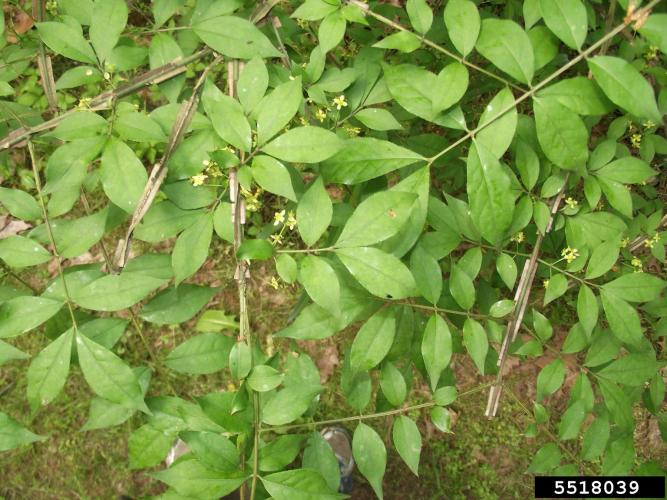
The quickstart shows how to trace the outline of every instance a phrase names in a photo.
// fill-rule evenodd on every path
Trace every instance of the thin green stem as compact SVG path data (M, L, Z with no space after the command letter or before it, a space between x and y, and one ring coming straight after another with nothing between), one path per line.
M429 164L431 164L436 160L468 140L513 109L519 104L533 95L548 84L592 53L622 31L633 21L629 20L624 22L609 32L594 44L530 89L514 100L512 104L504 108L490 120L481 124L429 159ZM648 11L658 4L661 0L654 0L648 4L641 10Z
M295 254L298 253L311 253L328 252L335 251L336 247L333 246L329 247L313 249L280 249L275 252L279 253Z
M43 195L40 177L37 165L37 161L32 141L28 140L28 147L32 168L33 174L39 202L41 207L47 234L52 247L54 256L56 260L58 273L63 285L63 289L65 296L73 327L76 333L78 326L74 312L74 308L63 271L61 260L53 233L51 224Z
M311 428L342 423L351 422L386 417L405 413L416 410L437 406L434 401L419 404L372 414L360 415L305 423L271 427L262 429L262 432L272 431L273 432L282 432L290 430L305 428ZM486 383L463 392L458 395L458 399L481 391L489 387L492 383Z
M444 48L430 40L416 34L405 27L385 17L370 10L366 4L353 0L348 3L358 5L366 14L398 31L409 32L418 37L423 44L433 49L442 53L464 65L496 80L519 91L523 92L526 90L508 80L489 71Z

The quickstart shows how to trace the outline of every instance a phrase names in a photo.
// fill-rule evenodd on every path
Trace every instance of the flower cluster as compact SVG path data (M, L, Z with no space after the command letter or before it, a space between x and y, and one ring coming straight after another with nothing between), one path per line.
M631 264L634 268L634 272L643 272L643 265L642 261L639 258L635 257L631 260Z
M638 149L641 147L642 135L638 133L634 133L630 138L631 144L633 148Z
M568 264L572 262L577 258L579 257L579 253L578 249L569 247L567 247L561 251L561 256L566 260Z
M644 247L652 249L656 243L660 241L660 235L656 232L654 236L651 238L647 238L644 242Z
M512 236L510 239L510 241L515 242L520 244L521 243L525 240L525 236L523 232L521 231Z
M254 193L240 186L241 195L245 198L246 207L249 212L257 212L261 207L261 202L259 199L264 190L258 187Z

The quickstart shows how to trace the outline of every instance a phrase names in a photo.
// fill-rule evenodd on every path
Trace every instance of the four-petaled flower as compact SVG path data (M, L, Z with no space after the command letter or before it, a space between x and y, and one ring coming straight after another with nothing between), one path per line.
M285 216L286 212L284 209L280 211L275 213L273 218L274 220L274 224L272 225L277 226L285 222Z
M578 201L572 198L573 197L569 197L565 200L565 204L571 209L575 209L578 205Z
M333 99L333 103L336 107L337 110L341 110L343 107L347 107L348 105L345 95L341 95Z
M325 110L321 108L320 108L316 111L315 115L316 119L317 119L321 122L323 122L326 118L327 115Z
M295 213L291 210L288 214L287 220L286 224L290 230L292 230L296 227L297 223L296 216L295 218Z
M199 175L195 175L190 178L191 181L193 186L202 186L208 177L206 174L197 174Z

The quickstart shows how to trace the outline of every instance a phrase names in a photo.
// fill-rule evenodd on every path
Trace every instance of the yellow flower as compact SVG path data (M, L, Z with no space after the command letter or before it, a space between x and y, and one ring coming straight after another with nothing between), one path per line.
M270 282L270 286L276 290L278 290L279 286L279 283L276 277L272 277Z
M565 200L565 204L571 209L575 209L578 205L578 201L572 198L573 197L569 197Z
M515 243L520 243L524 241L525 240L525 236L523 232L518 232L510 238L510 241L517 242Z
M644 240L644 246L651 249L654 247L655 241L654 239L648 239Z
M285 222L285 216L286 212L284 209L280 211L275 213L273 218L274 220L274 224L272 225L277 226Z
M569 247L567 247L561 251L561 256L569 263L573 262L579 255L578 249Z
M630 239L626 237L621 240L620 245L621 248L626 248L630 242Z
M227 385L227 390L231 392L232 392L236 391L236 387L234 383L232 382L228 382Z
M199 175L192 176L190 179L192 183L192 185L196 187L199 186L203 185L206 180L209 177L205 174L197 174Z
M632 147L636 149L640 149L642 139L642 135L637 133L635 133L630 137Z
M639 258L635 257L631 260L631 265L635 268L635 272L642 272L643 270L643 264L642 262Z
M652 239L656 243L660 241L660 234L656 232Z
M347 125L347 126L343 127L350 137L354 137L358 136L361 131L362 130L358 127L351 126Z
M650 120L647 120L647 121L643 123L644 128L648 129L654 127L655 125L655 123Z
M269 236L271 240L274 245L280 244L282 241L282 235L280 234L273 234Z
M308 125L308 122L305 117L301 116L299 118L300 125L304 126Z
M545 289L548 288L549 284L549 281L551 280L543 280L543 285Z
M90 107L90 104L92 100L92 98L88 97L84 97L80 99L78 105L77 103L77 108L82 109L86 109Z
M320 122L322 122L326 119L327 115L325 110L321 108L320 108L316 111L315 116Z
M290 230L292 230L296 227L297 223L296 216L295 218L295 213L291 210L288 214L286 225L288 226Z
M347 107L348 105L346 98L344 95L339 95L341 96L336 97L333 99L333 103L336 107L337 110L341 110L343 107Z

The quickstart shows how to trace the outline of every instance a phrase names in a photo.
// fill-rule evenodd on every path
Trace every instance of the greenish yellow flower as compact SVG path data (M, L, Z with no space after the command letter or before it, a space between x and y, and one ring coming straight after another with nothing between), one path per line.
M296 227L297 223L296 217L294 212L293 211L289 211L287 219L286 224L290 230L292 230Z
M655 125L655 123L650 120L647 120L647 121L643 123L644 128L649 129L654 127Z
M345 95L341 95L339 96L334 98L333 101L333 105L335 105L337 110L341 110L343 107L347 107L348 105Z
M547 289L549 285L550 280L546 279L548 280L543 280L543 285L545 289Z
M635 133L630 137L632 147L636 149L640 149L642 139L642 135L637 133Z
M204 174L199 174L191 177L190 179L192 183L192 185L196 187L199 186L203 185L208 177L208 175Z
M270 282L270 286L276 290L278 290L279 286L279 282L276 278L275 276L271 278Z
M274 213L273 219L274 221L273 226L277 226L284 223L285 222L285 218L286 210L281 210L281 211Z
M326 119L327 115L326 111L324 109L320 108L316 111L315 115L316 119L317 119L321 122L322 122Z
M627 238L623 238L620 243L620 248L626 248L630 242L630 239L626 237Z
M521 243L525 240L525 236L523 232L519 232L515 234L509 240L517 243Z
M579 255L578 249L574 248L570 248L569 246L562 250L561 255L565 260L569 263L573 262Z
M274 245L278 245L278 244L282 243L283 239L282 234L274 234L270 235L270 237L271 240Z
M643 270L643 264L642 262L639 258L635 257L631 260L631 265L635 268L635 272L642 272Z
M571 209L575 209L578 205L578 201L572 198L573 197L569 197L565 200L565 204Z
M358 127L351 126L347 124L344 128L347 133L350 137L354 137L358 136L361 131L362 130Z

